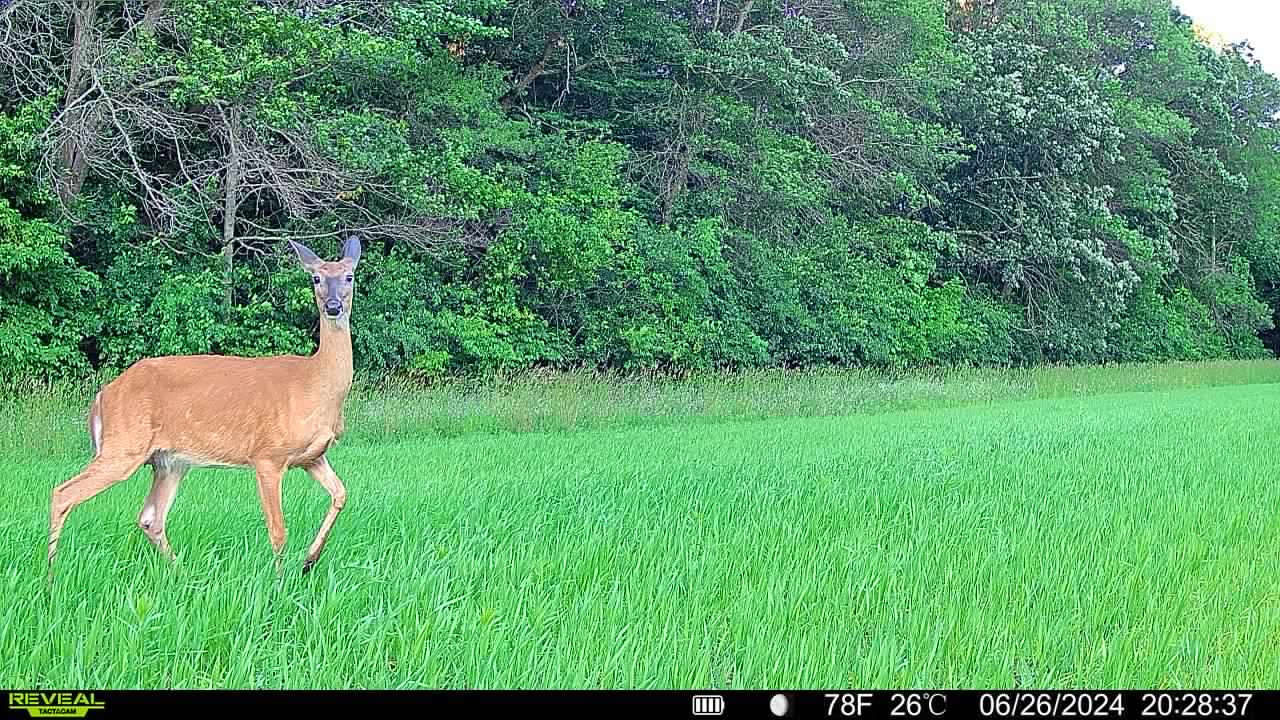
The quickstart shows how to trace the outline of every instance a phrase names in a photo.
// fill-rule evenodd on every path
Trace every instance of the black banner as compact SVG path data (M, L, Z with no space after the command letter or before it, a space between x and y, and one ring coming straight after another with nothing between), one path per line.
M82 717L91 720L177 713L192 717L208 710L223 718L233 714L317 717L327 712L365 716L427 714L467 717L477 716L524 717L548 713L552 717L724 718L731 720L782 718L802 720L857 718L1271 718L1280 713L1280 691L1220 690L1147 691L1063 690L914 690L640 691L620 690L560 691L412 690L400 691L102 690L96 691L6 690L8 718Z

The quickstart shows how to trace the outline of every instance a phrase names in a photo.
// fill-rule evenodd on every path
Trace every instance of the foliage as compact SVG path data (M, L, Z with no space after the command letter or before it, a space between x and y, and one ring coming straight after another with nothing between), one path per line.
M80 377L165 353L306 353L314 346L315 311L285 239L300 239L331 254L351 231L365 237L353 338L361 374L425 379L544 366L674 371L819 365L901 367L1257 357L1280 347L1280 80L1260 69L1245 45L1211 48L1166 0L983 1L769 0L604 3L599 0L345 2L166 0L118 4L25 0L0 11L6 43L0 61L0 375Z
M85 375L91 367L82 345L101 327L93 312L93 301L100 284L97 276L77 261L69 239L62 226L51 220L51 199L33 181L31 169L36 137L46 126L51 104L47 98L20 106L12 115L0 114L0 379L37 376L64 379Z

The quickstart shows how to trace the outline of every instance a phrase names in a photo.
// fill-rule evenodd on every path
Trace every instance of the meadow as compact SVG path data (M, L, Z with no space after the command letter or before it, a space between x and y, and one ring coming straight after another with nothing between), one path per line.
M52 591L44 583L49 491L87 460L83 388L10 387L0 402L0 453L6 509L0 519L0 685L16 688L413 688L1274 687L1280 684L1280 480L1272 456L1280 427L1280 362L1256 362L888 374L869 371L741 374L680 379L553 375L428 387L358 387L348 408L349 435L330 456L350 495L323 557L309 575L300 575L303 555L327 508L327 494L298 470L285 478L284 510L289 532L284 576L277 578L251 473L238 470L193 470L176 498L168 529L179 562L166 565L134 524L151 480L147 469L82 505L67 520Z

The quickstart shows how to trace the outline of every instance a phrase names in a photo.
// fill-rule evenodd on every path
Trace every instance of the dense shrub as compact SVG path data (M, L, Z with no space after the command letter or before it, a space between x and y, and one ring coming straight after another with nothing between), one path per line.
M812 365L899 367L1255 357L1268 353L1280 302L1280 83L1239 48L1210 49L1166 0L971 3L601 2L318 3L175 0L138 14L130 3L91 4L78 22L66 2L31 0L1 12L0 92L0 377L79 377L164 353L311 353L318 325L310 287L285 239L300 238L330 257L348 232L365 238L353 328L358 371L423 379L458 373L500 373L541 366L673 371ZM76 52L75 43L95 41L111 52Z

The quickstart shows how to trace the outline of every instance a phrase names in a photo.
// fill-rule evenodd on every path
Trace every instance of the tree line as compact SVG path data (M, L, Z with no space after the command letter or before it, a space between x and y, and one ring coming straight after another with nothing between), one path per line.
M747 367L1013 365L1266 357L1274 353L1280 281L1280 81L1255 62L1248 45L1216 42L1167 0L406 0L0 0L0 377L77 378L155 355L310 353L317 323L310 287L287 250L291 238L332 256L351 233L365 242L353 321L356 361L362 374L424 377L540 366L683 370Z

